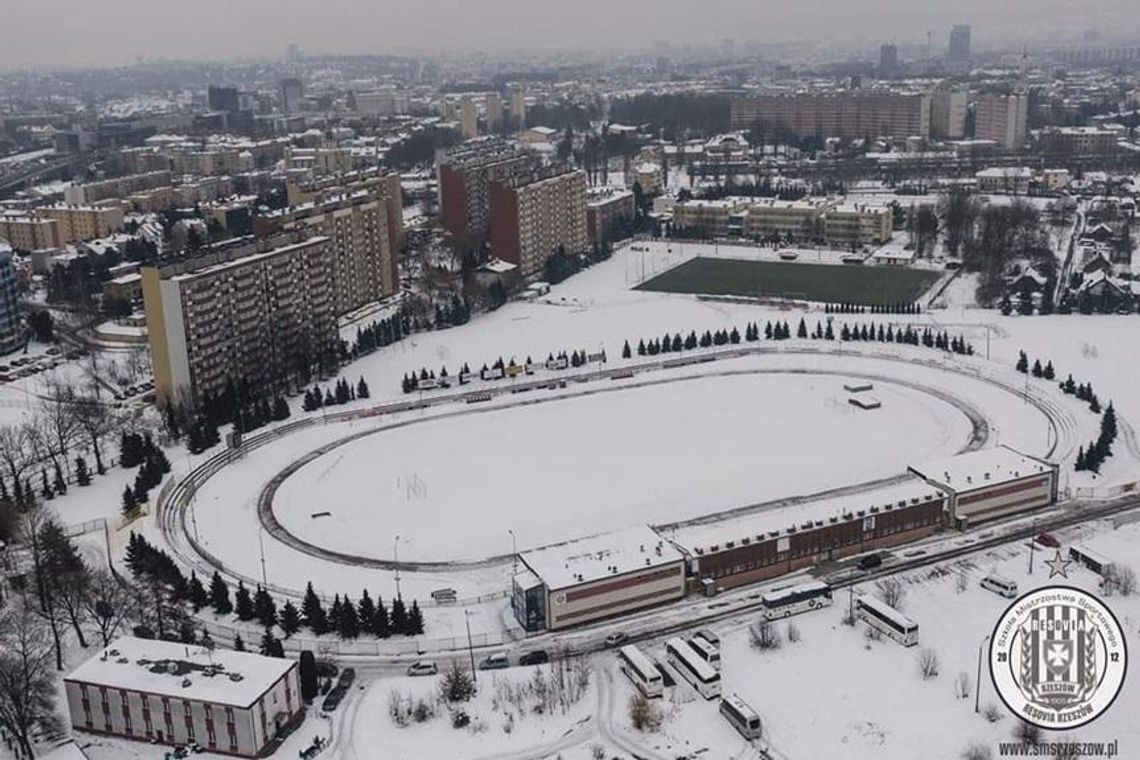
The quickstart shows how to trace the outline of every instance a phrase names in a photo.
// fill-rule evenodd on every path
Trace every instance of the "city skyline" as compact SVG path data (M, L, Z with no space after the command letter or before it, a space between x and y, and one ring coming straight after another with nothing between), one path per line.
M427 0L411 9L392 4L368 5L355 0L330 0L317 17L309 5L292 0L272 4L259 0L235 5L209 0L196 4L194 19L175 9L158 9L139 0L117 0L97 7L71 0L55 7L23 2L6 11L6 26L13 31L0 53L0 70L123 65L145 60L279 59L289 43L315 53L390 53L401 54L546 52L576 50L585 52L650 51L657 40L675 44L718 44L726 35L742 42L828 41L851 47L888 40L920 45L930 31L937 52L945 50L950 29L957 24L972 25L975 50L1011 42L1061 35L1076 38L1086 29L1099 29L1117 39L1139 33L1140 24L1123 0L1097 0L1080 4L1067 0L1015 0L996 8L977 0L942 7L931 3L813 0L791 6L770 4L759 6L738 0L714 0L699 7L648 8L648 0L638 0L618 6L590 0L570 6L546 8L540 16L515 0L500 0L473 8L453 0ZM59 44L44 46L33 30L51 25ZM179 29L178 35L156 35L154 30ZM54 23L60 16L70 20L64 27Z

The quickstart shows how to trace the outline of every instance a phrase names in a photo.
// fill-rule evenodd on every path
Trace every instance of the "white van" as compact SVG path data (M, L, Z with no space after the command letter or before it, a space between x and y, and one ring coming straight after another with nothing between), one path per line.
M1018 594L1018 585L1013 581L998 575L988 575L980 581L980 586L1007 598L1015 598Z

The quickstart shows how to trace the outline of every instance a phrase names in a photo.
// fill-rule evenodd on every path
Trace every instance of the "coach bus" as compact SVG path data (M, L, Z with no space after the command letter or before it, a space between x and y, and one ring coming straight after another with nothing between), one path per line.
M896 610L870 595L865 595L855 599L855 615L872 627L905 646L912 646L917 645L919 640L918 625Z
M831 587L825 582L815 581L767 594L762 597L762 616L768 620L797 614L831 605L833 601Z
M728 722L747 740L759 739L762 734L762 728L760 718L753 709L736 694L730 694L722 699L719 710Z
M1103 575L1105 568L1111 564L1107 559L1095 552L1083 546L1070 546L1069 551L1069 558L1081 566L1095 573Z
M663 681L661 673L655 665L634 645L625 645L618 652L619 666L621 670L646 698L660 697L663 693Z
M721 680L720 673L698 656L691 646L678 636L668 640L666 647L667 662L705 699L713 699L721 695Z
M693 636L687 641L695 653L703 660L710 665L719 670L721 662L719 648L701 636Z

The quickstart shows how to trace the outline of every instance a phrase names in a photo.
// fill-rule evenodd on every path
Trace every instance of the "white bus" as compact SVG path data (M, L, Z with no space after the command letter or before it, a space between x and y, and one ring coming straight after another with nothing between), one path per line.
M719 648L701 636L694 636L687 641L698 656L713 667L719 670L721 665L721 660Z
M855 599L855 615L873 628L881 632L905 646L913 646L918 644L919 637L917 624L896 610L870 595L864 595Z
M618 652L618 658L620 669L647 699L663 696L663 681L662 676L656 665L652 662L634 645L625 645Z
M1018 587L1017 583L1001 576L991 574L983 578L980 583L981 587L994 592L1006 598L1015 598L1018 594Z
M722 699L719 710L729 723L747 740L759 739L762 735L762 728L760 718L753 709L736 694L730 694Z
M677 636L668 640L666 647L667 662L705 699L712 699L721 695L721 682L720 673L698 656L691 646L685 641Z
M769 620L793 615L831 605L833 601L831 588L827 583L816 581L799 585L762 596L762 616Z

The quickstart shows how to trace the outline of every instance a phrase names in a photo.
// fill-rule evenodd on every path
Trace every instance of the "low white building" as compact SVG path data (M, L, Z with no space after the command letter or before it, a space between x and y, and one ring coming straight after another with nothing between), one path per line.
M171 642L125 637L116 640L63 679L72 729L171 745L196 743L209 752L247 757L257 757L281 731L299 717L302 709L298 667L295 661Z
M640 526L523 552L519 556L522 565L514 580L512 606L520 623L528 630L552 630L579 625L679 599L685 593L685 567L683 554L648 526Z

